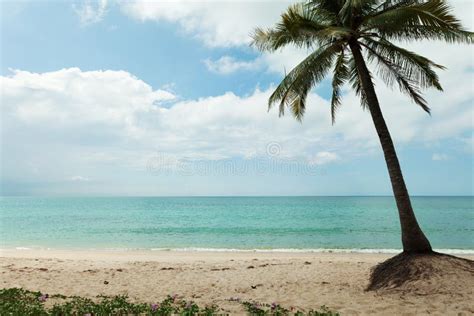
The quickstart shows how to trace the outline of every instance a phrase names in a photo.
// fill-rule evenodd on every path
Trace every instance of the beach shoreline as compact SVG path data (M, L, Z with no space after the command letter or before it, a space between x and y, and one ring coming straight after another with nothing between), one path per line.
M234 259L244 260L261 259L293 259L316 258L331 258L338 257L347 260L356 260L361 256L371 261L377 262L397 254L397 252L382 253L335 252L330 250L318 252L312 251L283 251L241 250L237 251L189 250L128 250L106 249L93 249L89 250L83 249L0 249L0 258L35 259L85 260L98 261L137 262L149 261L164 262L189 262L205 260L206 261L224 261ZM474 254L464 254L460 256L474 259Z
M287 308L295 307L303 310L318 309L322 304L345 315L363 315L367 314L386 315L402 314L411 315L429 314L466 315L474 313L472 289L468 286L472 280L463 280L464 286L453 275L453 288L420 295L405 295L401 292L386 294L365 291L372 266L394 255L387 254L308 252L220 252L186 251L46 250L11 250L2 249L0 253L2 288L18 287L50 294L76 295L93 298L99 295L128 295L132 300L151 303L175 294L203 305L216 304L231 314L243 314L242 306L229 299L234 298L269 303L276 302ZM473 261L474 255L459 255Z

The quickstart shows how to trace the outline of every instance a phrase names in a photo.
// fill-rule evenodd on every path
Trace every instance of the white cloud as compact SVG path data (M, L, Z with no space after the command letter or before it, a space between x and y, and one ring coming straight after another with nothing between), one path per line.
M239 71L252 71L263 70L272 73L283 75L290 71L308 56L309 51L299 48L287 47L272 53L267 52L261 54L262 55L251 60L240 60L232 56L225 55L216 60L206 59L204 62L208 70L217 73L227 75Z
M325 164L380 150L377 137L369 115L360 108L358 100L352 94L346 95L335 126L331 125L328 102L315 94L310 95L305 119L302 125L289 116L279 118L276 109L267 114L266 105L271 89L264 91L256 90L251 95L241 97L231 93L194 100L177 100L172 93L162 90L155 90L146 83L124 71L81 71L78 67L40 74L17 70L7 77L1 77L2 95L2 134L9 137L2 137L2 162L4 175L19 178L50 178L54 180L70 178L71 170L76 174L89 174L96 180L101 172L120 173L124 170L145 170L148 161L158 153L179 160L215 160L239 157L243 159L266 155L268 143L278 143L279 157L296 159L316 164ZM428 96L434 111L432 118L410 103L398 94L380 86L378 90L386 118L396 144L427 144L454 137L461 137L472 130L472 123L474 93L467 83L472 75L459 73L457 77L451 77L447 91L454 90L455 95L435 93Z
M149 120L153 124L154 113L161 111L160 104L175 99L174 95L164 90L154 90L147 84L128 73L123 71L93 71L83 72L78 67L40 74L23 71L14 71L11 76L0 78L2 90L1 100L2 124L2 171L5 178L11 177L15 179L30 178L34 173L45 179L60 180L70 178L71 169L80 174L92 174L101 170L102 166L139 164L138 159L143 152L134 151L147 133L147 126L140 122Z
M261 63L259 59L254 60L250 61L243 61L237 60L230 56L223 56L216 60L212 60L208 59L204 60L204 62L209 71L224 75L233 73L238 71L245 70L253 71L257 70L261 67Z
M95 2L92 0L84 0L80 6L73 6L75 11L79 18L82 25L87 25L97 23L103 20L107 12L108 0L96 0Z
M296 48L289 46L282 49L272 53L265 52L261 56L262 61L266 66L267 71L275 73L284 74L290 71L308 56L310 52L304 49Z
M79 176L73 176L69 179L72 181L77 182L87 182L91 180L87 177Z
M322 165L326 164L339 160L340 158L337 154L330 152L324 151L322 152L318 152L315 156L311 158L310 163L310 164L315 165Z
M251 42L251 35L256 27L271 27L279 20L280 16L293 1L278 1L272 0L257 1L245 0L241 1L225 0L166 0L162 1L135 0L119 2L123 12L133 18L143 21L164 21L177 23L183 32L196 38L209 47L239 47L248 46ZM217 60L205 60L206 65L210 71L224 74L228 74L238 70L251 70L262 67L271 72L282 74L289 71L307 56L307 50L288 47L273 53L265 53L253 60L247 61L240 60L232 56L225 55Z
M435 161L444 161L449 159L449 156L447 154L441 153L434 153L432 156L432 160Z
M245 0L241 1L223 0L217 1L175 0L153 1L145 0L122 1L120 3L123 11L130 16L139 20L166 21L176 23L181 27L184 32L197 38L210 47L224 47L246 45L250 43L250 35L256 26L269 26L276 22L281 13L287 8L291 1L276 1L272 0L258 1Z

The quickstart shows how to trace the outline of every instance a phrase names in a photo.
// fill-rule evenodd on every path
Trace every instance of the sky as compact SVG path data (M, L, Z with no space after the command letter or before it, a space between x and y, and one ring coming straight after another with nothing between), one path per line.
M329 107L330 81L326 79L312 90L303 122L298 122L289 115L279 118L277 109L267 111L267 98L285 74L301 61L308 52L290 47L272 54L259 52L249 45L253 28L272 26L291 1L151 1L147 0L23 1L0 0L1 39L0 68L1 98L1 195L88 196L311 195L391 195L391 188L382 152L369 113L361 108L357 97L346 86L342 106L332 126ZM439 42L403 43L402 45L447 67L439 76L445 92L426 90L425 97L433 111L430 117L396 89L391 90L376 80L376 87L382 109L396 146L409 191L414 195L473 195L473 157L474 47L465 45L449 45ZM473 30L473 2L451 0L454 11L468 29Z

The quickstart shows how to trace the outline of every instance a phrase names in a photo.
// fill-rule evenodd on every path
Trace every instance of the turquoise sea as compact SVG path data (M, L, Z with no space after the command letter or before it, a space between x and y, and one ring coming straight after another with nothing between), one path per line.
M1 197L0 248L105 249L147 249L151 250L162 249L265 250L269 251L288 250L306 250L323 251L327 250L374 251L388 251L401 248L399 223L394 200L390 197L132 197L73 198ZM474 197L413 197L412 201L420 223L435 249L448 249L452 252L474 252Z

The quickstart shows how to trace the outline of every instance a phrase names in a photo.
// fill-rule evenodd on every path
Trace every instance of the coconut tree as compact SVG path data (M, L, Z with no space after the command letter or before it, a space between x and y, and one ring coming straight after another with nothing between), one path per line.
M253 36L253 45L262 51L275 51L285 46L290 45L308 49L309 55L298 65L288 73L269 98L269 109L275 104L279 104L279 114L283 115L287 107L297 120L301 120L305 112L307 96L312 87L323 79L328 73L332 73L332 89L331 110L332 120L334 125L336 113L341 104L341 87L345 84L350 84L360 99L362 107L370 113L383 150L398 210L401 226L403 250L407 254L433 252L430 243L420 228L413 210L392 139L383 116L374 86L373 75L369 67L389 86L398 85L401 91L423 110L430 114L430 108L420 92L424 88L433 88L443 90L435 70L444 68L427 58L399 46L399 41L440 40L450 43L473 43L473 33L465 30L444 0L313 0L291 6L282 14L280 22L270 29L257 28Z

